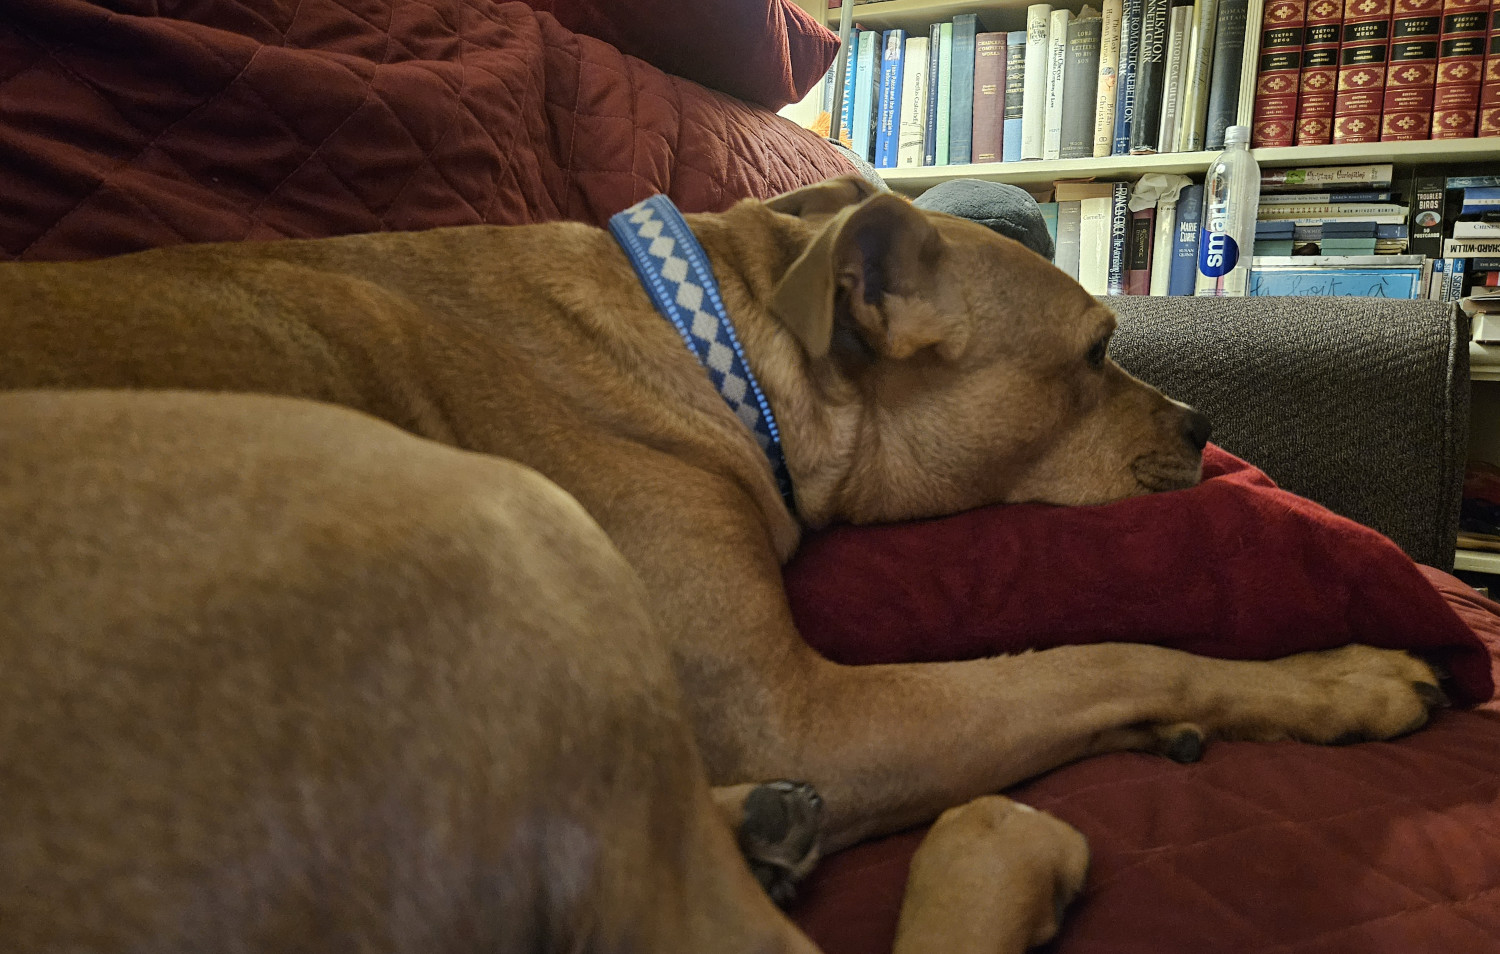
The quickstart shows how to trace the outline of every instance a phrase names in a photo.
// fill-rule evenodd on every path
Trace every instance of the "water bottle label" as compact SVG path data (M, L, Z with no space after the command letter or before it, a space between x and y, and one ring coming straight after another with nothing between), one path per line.
M1221 277L1231 272L1239 262L1241 253L1235 240L1227 233L1202 229L1200 236L1199 269L1201 274L1213 278Z

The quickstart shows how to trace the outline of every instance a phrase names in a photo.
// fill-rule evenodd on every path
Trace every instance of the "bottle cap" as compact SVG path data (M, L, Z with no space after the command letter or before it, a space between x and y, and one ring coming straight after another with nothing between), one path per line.
M1242 125L1232 125L1226 128L1224 141L1226 146L1234 144L1247 144L1250 140L1250 127Z

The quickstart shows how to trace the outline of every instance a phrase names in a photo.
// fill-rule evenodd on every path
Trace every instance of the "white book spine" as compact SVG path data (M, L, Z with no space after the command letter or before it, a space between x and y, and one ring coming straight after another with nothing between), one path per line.
M1185 67L1190 41L1190 31L1192 7L1185 5L1171 6L1168 24L1168 47L1166 57L1159 139L1160 145L1159 152L1175 152L1179 128L1179 114L1183 100Z
M902 168L919 167L923 164L925 144L926 110L929 68L928 63L929 41L927 37L911 37L906 41L899 132L897 166Z
M1027 8L1026 78L1023 96L1022 121L1022 159L1042 159L1044 151L1048 78L1050 50L1049 31L1051 8L1049 4L1033 4Z
M1049 50L1043 158L1050 160L1060 158L1067 28L1071 13L1065 9L1052 10L1049 23Z
M1153 296L1168 296L1170 275L1173 257L1173 250L1176 231L1176 219L1177 198L1162 197L1158 200L1156 216L1149 294Z
M1408 213L1407 207L1400 203L1337 203L1317 204L1313 203L1297 204L1264 203L1259 205L1257 217L1262 221L1292 219L1320 218L1357 220L1366 220L1378 215L1400 215Z
M1107 293L1113 211L1113 199L1109 197L1085 198L1081 203L1080 226L1080 252L1078 281L1090 295L1102 296Z
M1100 63L1097 82L1093 147L1093 157L1108 157L1111 153L1115 120L1115 112L1118 78L1118 68L1123 10L1123 0L1104 0L1102 12L1102 27L1100 51Z
M1177 145L1177 151L1199 151L1203 149L1206 126L1206 112L1218 7L1218 0L1195 0L1191 24L1191 36L1184 80L1184 93Z

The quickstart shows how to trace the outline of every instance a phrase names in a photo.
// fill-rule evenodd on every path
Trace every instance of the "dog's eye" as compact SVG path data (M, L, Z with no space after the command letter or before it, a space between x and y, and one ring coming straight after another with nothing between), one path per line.
M1100 339L1092 346L1087 355L1087 359L1090 365L1096 367L1102 366L1106 357L1109 340L1107 337Z

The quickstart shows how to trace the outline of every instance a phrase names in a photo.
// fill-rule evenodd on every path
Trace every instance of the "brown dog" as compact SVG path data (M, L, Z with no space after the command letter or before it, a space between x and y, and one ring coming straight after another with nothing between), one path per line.
M778 571L805 522L903 520L999 501L1098 502L1195 483L1206 421L1125 374L1105 354L1114 315L1044 260L976 224L926 212L846 178L688 222L708 253L749 360L776 411L796 492L796 518L783 505L764 455L646 296L610 235L581 225L460 229L303 242L173 248L89 264L0 266L0 386L172 388L269 392L348 405L444 443L524 462L569 491L602 527L641 582L656 636L667 647L711 782L723 786L787 777L811 780L826 799L826 847L918 822L1066 761L1097 752L1139 747L1191 758L1205 736L1328 741L1352 735L1385 738L1419 727L1440 695L1428 667L1402 654L1355 647L1268 663L1219 662L1146 646L1096 645L945 665L837 667L808 650L790 621ZM1004 907L1010 937L1034 941L1051 918L1053 884L1074 887L1057 863L1032 879L1048 913ZM1021 817L1004 802L980 801L981 810ZM744 789L720 794L737 805Z

